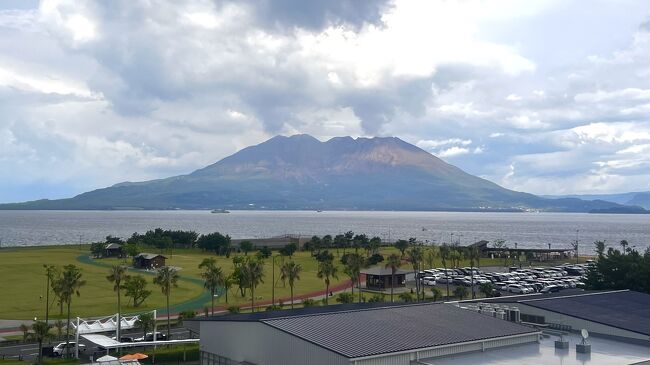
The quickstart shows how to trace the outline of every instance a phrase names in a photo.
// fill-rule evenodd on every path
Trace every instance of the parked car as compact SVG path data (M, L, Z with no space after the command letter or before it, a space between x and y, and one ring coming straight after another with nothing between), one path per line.
M149 332L151 333L147 333L144 337L137 338L132 342L150 342L154 340L153 333ZM156 332L156 341L163 341L167 339L167 338L166 334L160 332Z
M66 344L67 343L63 342L55 346L52 351L52 355L58 357L62 356L66 354ZM74 354L76 351L76 342L69 342L67 345L69 349L70 354ZM84 344L79 344L79 351L81 352L85 352L86 348Z
M516 294L526 294L530 293L530 289L518 284L511 284L507 286L507 291Z
M552 293L559 292L563 288L557 285L550 285L548 286L547 286L540 291L540 293Z

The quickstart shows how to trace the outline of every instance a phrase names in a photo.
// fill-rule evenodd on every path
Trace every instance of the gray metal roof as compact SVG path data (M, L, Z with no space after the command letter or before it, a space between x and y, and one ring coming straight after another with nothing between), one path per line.
M362 274L377 275L381 275L385 276L388 275L392 275L392 271L391 268L379 267L373 267L375 268L371 268L360 271ZM403 270L398 268L396 271L396 274L406 274L412 272L412 271Z
M261 322L280 330L337 353L348 358L355 358L478 340L531 333L537 333L535 329L484 315L447 304L433 303L425 303L350 311L260 320Z
M650 294L631 291L615 291L613 292L578 294L580 295L543 299L533 299L518 301L522 304L574 317L650 336Z
M140 257L145 259L150 260L155 258L159 256L165 258L167 258L164 256L159 254L145 253L141 253L134 257L138 258Z
M107 249L121 249L122 247L122 245L115 243L111 243L109 244L104 248Z

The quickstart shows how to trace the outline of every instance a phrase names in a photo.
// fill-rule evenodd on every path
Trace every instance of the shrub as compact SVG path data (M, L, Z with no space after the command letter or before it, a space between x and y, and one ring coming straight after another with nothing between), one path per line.
M371 265L375 265L379 263L384 261L384 256L380 254L376 253L377 254L374 254L368 258L368 264Z
M240 308L237 306L229 306L227 309L230 314L236 314L240 313Z
M352 293L346 292L344 292L337 295L336 301L339 303L353 303L354 301L354 296Z
M307 308L308 307L313 307L319 304L313 299L309 298L307 299L302 300L303 307Z
M383 296L379 294L374 294L370 299L369 297L368 302L383 302L384 300Z
M405 292L398 295L398 298L403 301L406 302L413 302L415 299L413 294Z

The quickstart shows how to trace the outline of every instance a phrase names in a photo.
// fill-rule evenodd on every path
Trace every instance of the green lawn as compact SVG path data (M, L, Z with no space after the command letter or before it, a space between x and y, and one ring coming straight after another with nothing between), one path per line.
M81 296L73 298L72 307L73 316L98 316L116 313L116 301L113 284L107 281L108 267L114 264L125 262L120 259L101 259L93 260L88 257L88 246L75 246L34 247L0 250L0 275L3 293L0 297L0 319L28 319L44 317L46 281L43 264L59 265L74 264L81 267L86 284L81 290ZM203 289L198 265L206 257L216 257L219 266L228 274L232 271L232 260L196 250L176 250L172 254L165 253L168 257L167 264L181 268L181 279L177 288L173 288L171 300L173 314L190 308L199 311L204 307L210 305L210 295ZM308 252L298 252L291 258L302 266L302 272L294 290L294 295L310 293L325 289L323 281L317 277L317 263ZM147 311L157 308L164 314L164 298L159 288L152 283L153 274L133 271L132 274L144 275L149 283L149 288L153 293L141 307L137 308L123 304L123 313L130 313ZM270 301L272 297L272 259L266 259L264 269L265 274L264 281L255 291L256 302ZM280 266L284 258L277 257L276 261L275 274L275 300L290 297L290 288L280 281ZM223 307L231 305L245 305L250 303L250 293L242 297L235 286L228 294L229 301L226 305L224 296L217 299L216 304ZM336 257L339 272L338 279L331 281L333 286L348 279L343 272L342 266ZM500 265L504 261L497 259L481 259L481 266ZM65 318L58 315L60 309L55 305L51 310L51 315L55 318ZM384 256L398 251L393 248L381 248ZM410 270L410 265L405 261L402 268ZM463 260L460 266L469 266L469 261ZM434 266L439 267L443 265L437 259Z

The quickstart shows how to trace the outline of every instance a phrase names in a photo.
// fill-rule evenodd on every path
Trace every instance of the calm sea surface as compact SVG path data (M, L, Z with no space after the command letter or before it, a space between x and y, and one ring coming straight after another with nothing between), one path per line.
M511 247L517 242L520 247L548 247L549 242L553 247L569 247L578 230L578 238L584 250L592 251L594 240L606 240L607 244L615 245L624 238L639 249L645 249L650 242L650 215L610 215L551 213L473 213L439 212L350 212L328 211L321 212L303 211L233 211L228 214L213 214L208 211L0 211L0 237L2 247L84 243L99 240L108 235L127 237L134 233L156 228L194 230L200 233L207 233L217 231L228 234L234 238L249 238L268 237L287 234L313 235L336 234L351 230L355 232L390 239L415 237L424 241L449 242L452 236L454 241L460 240L463 245L479 239L505 239Z

